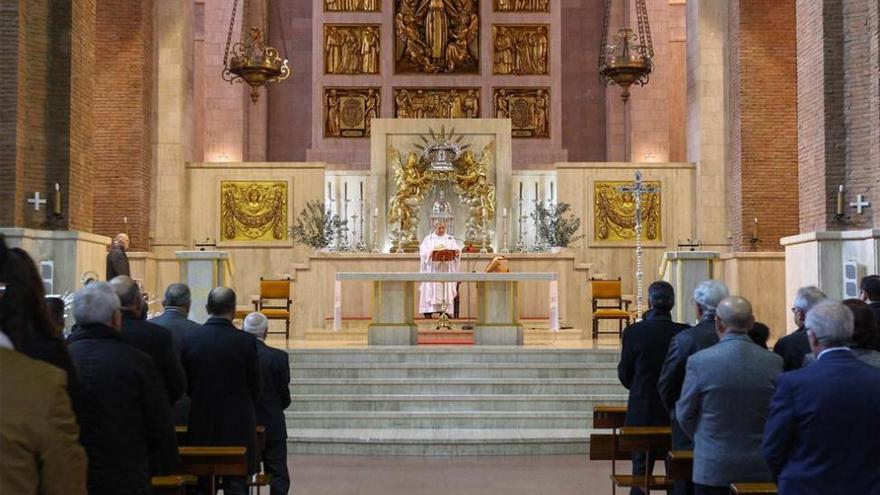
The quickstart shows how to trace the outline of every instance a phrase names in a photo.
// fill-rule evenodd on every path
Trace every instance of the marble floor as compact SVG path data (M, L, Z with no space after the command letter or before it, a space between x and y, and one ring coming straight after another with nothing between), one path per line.
M350 456L293 455L288 457L292 480L291 494L300 495L537 495L602 494L611 492L610 480L611 462L590 461L583 455L574 456L438 457ZM617 463L625 470L629 469L628 463Z

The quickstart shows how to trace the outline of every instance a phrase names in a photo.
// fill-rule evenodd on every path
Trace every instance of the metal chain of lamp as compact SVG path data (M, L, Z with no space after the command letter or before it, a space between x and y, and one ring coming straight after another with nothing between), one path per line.
M609 31L609 25L611 13L612 0L604 0L604 12L603 31L598 60L598 70L602 81L607 84L616 84L622 88L621 97L625 104L630 96L629 88L633 83L642 86L648 83L650 74L653 68L653 61L654 53L646 3L646 0L634 0L636 9L637 33L628 26L629 0L623 0L624 8L624 26L612 36Z
M284 21L279 17L282 35L282 46L284 50L284 58L280 57L278 50L268 45L266 41L267 25L266 8L261 8L262 16L261 26L251 26L247 31L244 27L248 8L247 0L244 0L243 16L241 40L233 45L232 42L239 0L233 0L233 4L228 35L225 49L222 76L224 80L230 83L245 83L249 85L251 100L255 103L259 100L260 88L270 83L283 81L288 78L291 72L284 42L286 38L284 34Z

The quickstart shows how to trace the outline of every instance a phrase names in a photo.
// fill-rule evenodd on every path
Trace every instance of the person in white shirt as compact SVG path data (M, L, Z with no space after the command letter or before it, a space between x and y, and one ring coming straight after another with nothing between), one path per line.
M440 222L436 224L434 232L425 237L420 246L420 272L425 273L448 272L458 272L460 248L456 240L446 232L446 223ZM435 313L441 312L445 309L447 313L451 311L457 292L455 282L446 283L438 282L423 282L420 286L419 311L427 317L431 317ZM454 250L457 254L453 261L442 263L432 261L432 253L437 250Z

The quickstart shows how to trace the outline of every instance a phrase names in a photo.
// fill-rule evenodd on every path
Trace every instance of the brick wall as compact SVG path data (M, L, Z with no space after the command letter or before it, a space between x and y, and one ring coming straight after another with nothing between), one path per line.
M92 151L93 137L92 103L94 96L95 26L96 0L72 0L71 41L70 134L69 167L67 176L66 201L68 228L74 230L93 231L93 196L92 167L94 160Z
M759 0L736 0L729 3L731 134L730 158L727 177L728 213L733 250L780 251L779 238L798 233L797 142L797 125L795 0L779 0L769 3ZM758 243L751 244L754 218L759 222Z
M16 164L17 114L17 96L18 76L7 69L0 77L0 108L5 109L0 114L0 204L5 205L0 210L0 225L19 225L23 211L18 204L24 201L19 183L21 170ZM17 67L19 43L21 32L19 28L19 2L0 1L0 64L8 68Z
M96 72L93 117L95 122L93 187L94 191L94 233L112 236L124 229L123 216L128 218L127 230L134 250L149 249L149 221L151 180L152 94L153 55L152 36L153 2L149 0L98 0L96 12Z

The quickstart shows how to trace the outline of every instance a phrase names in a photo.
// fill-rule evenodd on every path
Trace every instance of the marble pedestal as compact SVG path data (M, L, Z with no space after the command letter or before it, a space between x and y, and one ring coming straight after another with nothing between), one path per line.
M192 301L189 318L199 323L203 323L209 318L205 307L209 293L213 288L226 285L226 263L229 258L229 253L224 251L175 251L180 264L180 280L190 288Z
M694 289L700 282L714 278L714 262L720 258L720 252L710 251L677 251L664 253L662 275L664 280L672 285L675 290L675 304L672 315L673 320L677 322L692 322L696 320L695 310L691 302Z
M374 281L373 286L372 315L372 321L368 326L368 345L416 345L418 338L418 329L414 322L413 300L414 286L413 281Z

